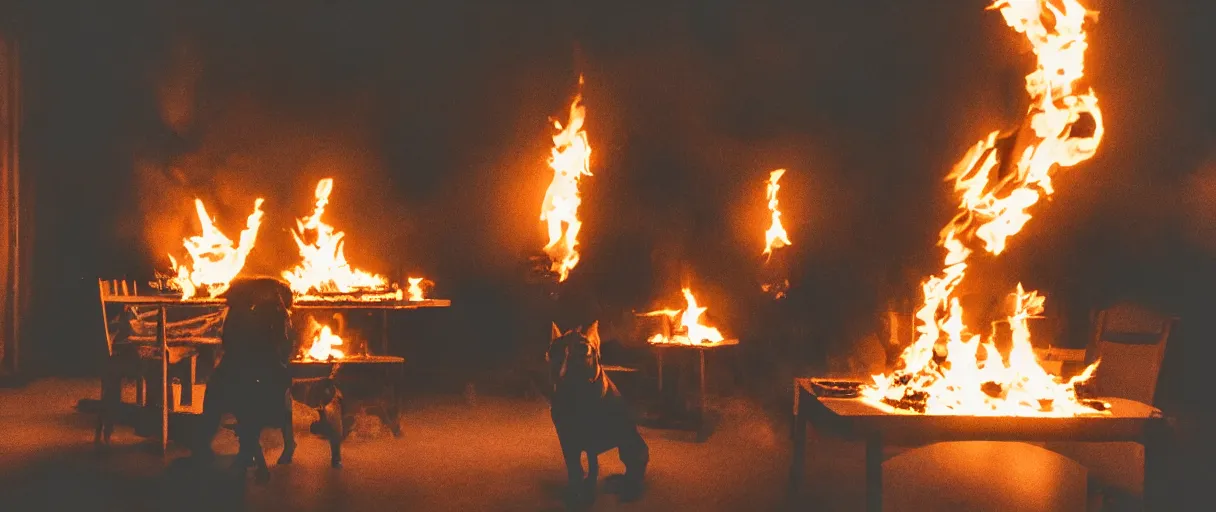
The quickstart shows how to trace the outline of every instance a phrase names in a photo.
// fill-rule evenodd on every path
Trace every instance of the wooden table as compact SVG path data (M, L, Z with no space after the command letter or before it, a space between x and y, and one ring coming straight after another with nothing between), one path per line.
M227 306L225 300L216 298L205 298L182 300L178 297L146 295L107 295L102 294L103 306L111 304L120 304L128 307L133 306L149 307L156 310L157 325L156 342L162 351L161 378L161 452L166 453L168 449L170 397L168 343L166 328L167 309L172 308L193 308L206 307L223 308ZM387 352L388 344L387 324L389 311L428 308L441 308L450 306L450 300L392 301L324 300L301 299L293 303L293 309L336 309L379 310L383 311L382 322L382 345L381 350Z
M882 511L882 467L884 446L919 446L945 441L1090 442L1139 442L1145 447L1144 473L1145 477L1144 498L1147 510L1168 510L1161 505L1166 497L1163 462L1169 447L1169 422L1158 409L1138 402L1116 398L1102 399L1111 405L1110 414L1067 417L1026 417L930 415L899 411L891 412L854 398L829 398L816 396L810 378L795 378L795 403L794 448L790 471L790 497L796 499L804 476L808 423L813 423L817 431L843 438L865 440L865 465L866 511Z

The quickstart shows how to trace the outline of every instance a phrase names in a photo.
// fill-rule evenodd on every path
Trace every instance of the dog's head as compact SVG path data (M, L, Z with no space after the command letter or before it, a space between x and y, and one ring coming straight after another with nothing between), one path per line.
M564 381L576 382L581 381L591 382L599 377L601 371L600 360L600 338L598 332L598 322L594 322L587 329L576 329L562 333L556 324L552 324L551 343L546 354L551 380L554 384Z
M227 320L225 324L255 333L279 334L290 321L290 314L292 299L290 288L283 282L273 278L237 278L223 295L228 306Z

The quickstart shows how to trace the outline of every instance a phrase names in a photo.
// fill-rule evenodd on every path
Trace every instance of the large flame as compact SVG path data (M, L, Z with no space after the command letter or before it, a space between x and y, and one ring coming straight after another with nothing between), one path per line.
M778 201L777 194L780 188L778 181L786 171L785 169L778 169L770 172L770 177L766 184L766 193L767 205L771 219L770 227L765 231L766 244L763 253L766 257L771 257L772 251L787 246L792 245L781 222L781 213L778 208Z
M335 293L348 293L366 291L385 291L390 287L384 277L352 268L344 255L344 233L325 223L322 219L333 185L332 177L320 180L315 190L315 208L310 216L297 220L297 230L293 232L302 260L295 268L282 274L296 295Z
M591 150L586 133L583 129L585 110L580 92L571 103L568 123L564 126L556 119L553 124L558 131L553 137L554 144L549 161L554 175L545 195L540 218L547 226L548 242L544 249L551 261L551 271L558 273L560 283L567 279L570 271L578 264L580 256L577 250L578 242L577 238L581 225L577 212L581 202L578 186L582 176L591 176L589 161ZM579 81L580 89L583 82L581 75Z
M242 270L248 255L253 248L264 213L260 208L264 201L261 197L255 200L253 211L247 219L246 228L239 234L239 242L235 244L216 227L202 200L195 198L195 207L202 234L183 239L183 245L190 256L191 266L180 265L173 256L169 255L172 267L177 274L173 281L182 291L182 299L190 299L206 293L209 297L215 297L227 290L231 281Z
M1075 0L998 0L988 8L1000 10L1008 25L1027 36L1038 58L1038 68L1025 78L1031 103L1022 129L1016 135L1012 149L998 149L999 132L994 132L971 148L950 174L960 199L960 213L942 230L940 245L946 249L943 272L923 283L924 305L916 312L918 337L903 353L896 371L889 375L874 375L874 384L863 389L862 398L872 403L936 414L1064 416L1097 412L1077 400L1074 386L1092 377L1097 362L1066 383L1047 373L1038 362L1032 348L1027 320L1042 311L1044 298L1017 285L1014 310L1009 318L1013 346L1006 360L991 341L982 343L979 336L966 333L959 299L953 295L964 276L971 250L966 244L978 240L986 251L998 256L1006 247L1007 238L1020 231L1031 216L1026 210L1053 191L1049 175L1053 170L1072 166L1093 157L1103 134L1102 118L1093 92L1073 89L1082 75L1086 39L1082 26L1088 11Z
M662 333L656 334L647 341L653 344L710 345L723 342L725 338L717 328L701 324L701 316L707 311L707 307L699 306L689 287L684 287L682 291L687 306L681 310L672 310L668 309L649 312L643 315L650 316L666 316L674 323L678 318L678 323L669 335Z

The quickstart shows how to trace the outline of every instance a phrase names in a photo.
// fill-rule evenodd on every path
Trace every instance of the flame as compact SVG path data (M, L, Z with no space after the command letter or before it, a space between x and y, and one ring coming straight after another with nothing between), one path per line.
M766 243L763 253L766 257L771 257L773 249L779 249L788 245L792 245L780 220L781 214L778 208L778 202L777 193L780 188L778 181L786 171L784 168L771 171L766 190L767 206L771 215L771 225L765 233Z
M184 239L183 244L191 259L191 266L180 265L173 256L169 255L171 265L177 275L173 280L174 284L181 289L183 299L191 299L205 292L211 297L215 297L227 290L230 282L242 270L248 255L253 248L264 213L260 208L264 201L261 197L255 200L253 211L247 219L246 228L239 234L239 241L236 245L214 225L214 221L208 213L202 200L195 198L195 207L202 234Z
M430 286L432 283L424 278L407 277L408 287L407 291L408 295L408 300L413 301L420 301L425 300L425 287Z
M689 287L684 287L682 292L686 301L686 307L682 310L659 310L646 313L643 316L666 316L674 322L679 317L679 324L670 336L659 333L651 337L648 342L654 344L709 345L723 342L725 339L718 329L700 323L701 316L707 311L706 307L699 306Z
M1075 82L1083 77L1083 61L1086 39L1082 25L1089 12L1075 0L998 0L988 8L999 10L1010 27L1027 36L1038 58L1038 68L1025 78L1031 103L1015 149L1004 155L997 148L1000 132L993 132L966 153L949 175L960 201L960 212L941 232L940 245L946 249L943 272L923 282L924 303L916 313L918 337L902 354L897 370L890 375L873 375L873 385L863 388L862 399L886 407L910 408L924 413L1017 416L1061 416L1098 413L1077 400L1075 386L1091 378L1098 362L1065 383L1042 368L1033 352L1027 320L1042 311L1044 298L1017 285L1014 310L1009 318L1012 346L1007 359L1000 354L991 340L981 343L979 335L967 335L958 298L953 294L965 275L970 242L978 240L986 251L996 256L1005 250L1008 238L1020 231L1031 218L1027 210L1052 191L1050 171L1073 166L1092 157L1103 135L1102 118L1092 91L1078 91ZM1007 157L1014 158L1007 175L993 180Z
M321 361L325 361L333 359L341 359L345 357L343 351L333 347L343 346L343 340L339 335L335 334L329 326L318 325L314 332L312 344L305 353L305 359Z
M325 223L322 219L333 185L332 177L320 180L315 190L315 207L311 216L297 220L297 229L293 234L303 261L293 269L282 274L295 294L302 295L325 293L346 293L387 289L389 285L384 277L352 268L344 255L344 233ZM312 243L305 242L307 234L312 236Z
M591 176L589 161L591 150L586 133L583 129L585 110L580 92L575 97L570 106L569 120L564 128L560 122L555 120L554 125L558 132L553 137L554 146L548 163L554 172L554 177L547 190L539 219L546 222L549 240L544 250L551 260L551 270L559 275L559 282L565 281L573 268L578 264L580 256L577 250L578 242L577 238L581 225L577 213L581 200L578 187L581 176ZM580 76L579 83L581 89L584 79Z

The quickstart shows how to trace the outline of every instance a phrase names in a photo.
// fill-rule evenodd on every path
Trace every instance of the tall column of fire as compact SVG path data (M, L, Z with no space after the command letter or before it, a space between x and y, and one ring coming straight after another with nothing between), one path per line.
M558 132L552 136L554 144L548 163L554 174L543 201L540 219L546 223L548 239L544 249L551 262L550 270L558 276L558 282L564 282L580 259L577 236L582 226L577 214L581 201L578 187L581 177L593 175L588 168L591 151L586 132L582 129L585 115L585 108L582 103L581 88L584 79L580 76L579 81L580 90L570 105L568 121L564 127L559 120L554 120L554 125Z
M874 376L874 384L863 389L863 398L874 404L936 414L1013 415L1064 416L1097 412L1078 401L1074 385L1091 377L1097 362L1066 383L1047 373L1039 364L1031 346L1027 320L1042 311L1044 298L1017 285L1014 313L1009 317L1013 344L1007 360L993 344L967 332L962 320L962 308L955 291L963 279L973 244L996 256L1005 249L1008 238L1020 231L1031 218L1027 210L1052 191L1051 172L1081 163L1094 155L1103 135L1102 117L1093 92L1079 87L1087 44L1083 23L1092 13L1075 0L997 0L987 9L1000 11L1009 26L1026 36L1037 57L1037 68L1025 78L1030 105L1022 125L1010 136L994 131L970 149L949 175L959 199L959 213L942 229L939 245L946 249L943 271L922 284L924 303L916 313L918 337L903 353L894 373Z
M770 172L770 176L766 182L766 204L769 211L770 225L765 232L765 247L763 251L766 267L770 264L774 250L779 249L792 245L781 220L782 213L779 209L778 194L780 187L778 181L785 173L786 169L778 169ZM782 299L789 287L789 281L783 271L766 268L767 277L761 287L764 292L772 295L774 299Z

